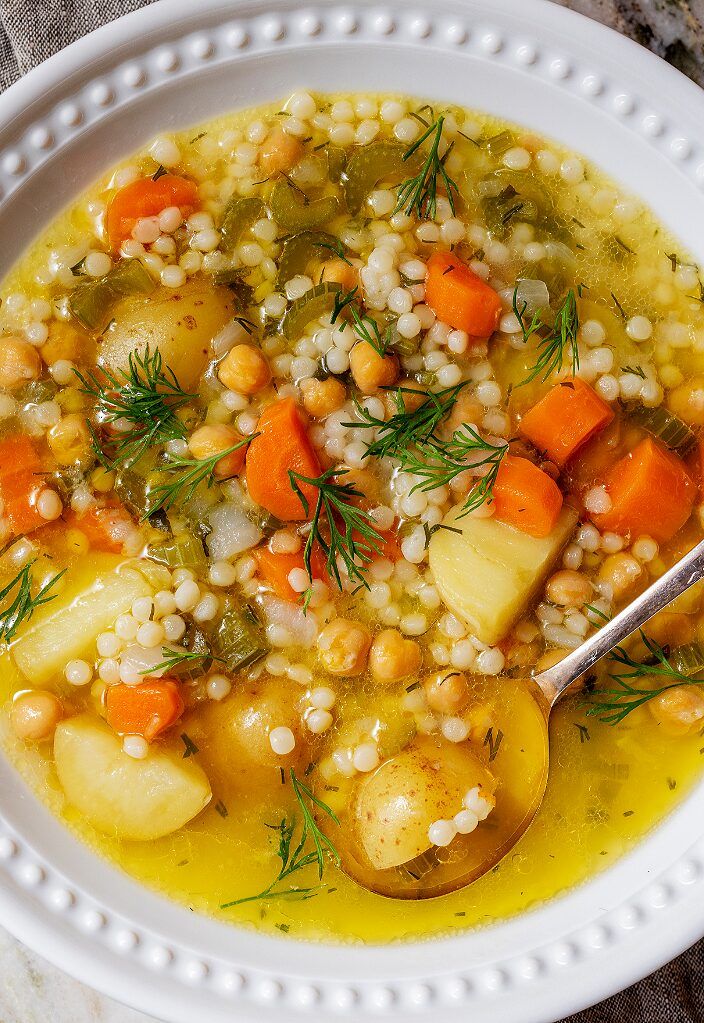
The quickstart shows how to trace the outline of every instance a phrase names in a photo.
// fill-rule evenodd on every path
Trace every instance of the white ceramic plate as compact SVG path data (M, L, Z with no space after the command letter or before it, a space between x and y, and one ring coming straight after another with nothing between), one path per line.
M390 0L385 5L314 2L302 9L294 0L164 0L86 37L39 68L0 98L0 272L4 272L48 221L104 169L161 130L194 124L223 111L278 98L295 88L400 91L482 108L534 128L579 150L644 198L703 263L704 97L696 87L651 54L596 24L543 0ZM444 941L378 948L317 946L255 934L199 917L146 891L91 854L39 805L11 767L0 758L0 918L18 937L72 974L118 999L174 1023L275 1019L281 1022L376 1016L416 1021L474 1019L487 1023L547 1023L605 997L661 965L704 934L704 784L633 853L576 891L507 923Z

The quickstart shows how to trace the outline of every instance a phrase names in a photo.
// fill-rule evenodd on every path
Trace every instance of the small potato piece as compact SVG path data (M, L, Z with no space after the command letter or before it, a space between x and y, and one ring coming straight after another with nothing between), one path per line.
M91 448L91 440L85 416L73 413L66 416L50 429L47 436L48 444L58 463L65 466L73 465L84 466L90 464L94 457Z
M670 410L686 423L692 426L699 426L704 425L704 375L696 375L685 381L669 393L667 403Z
M570 570L562 570L553 574L549 579L546 585L546 597L554 604L561 606L581 606L589 600L593 593L592 585L586 577L578 572Z
M324 627L318 637L319 659L329 673L343 677L354 677L359 675L366 669L371 640L370 632L362 623L352 620L337 618Z
M397 630L391 628L380 631L373 639L369 659L371 672L376 681L384 683L390 683L397 682L417 672L420 668L422 661L422 652L418 643L414 640L405 638Z
M359 285L359 279L358 268L348 263L341 259L332 259L325 262L323 266L321 278L323 282L339 283L344 291L350 291Z
M304 151L302 144L296 139L276 126L271 131L263 144L258 163L263 171L268 177L280 171L286 171L299 161Z
M309 415L316 419L323 419L343 406L346 399L346 389L340 381L333 377L329 377L325 380L318 380L314 378L305 379L300 384L304 408Z
M380 356L371 345L361 340L352 349L349 356L351 373L356 384L364 394L373 394L381 387L392 386L398 378L399 372L399 362L397 357L392 354Z
M212 354L211 341L231 320L235 310L232 293L225 287L214 287L199 280L191 280L177 290L158 290L148 296L126 298L115 307L111 324L104 334L100 349L100 362L112 371L129 371L129 356L133 353L143 354L147 344L152 352L158 348L165 366L173 372L182 388L189 392L195 389Z
M272 374L268 363L264 355L252 345L241 344L235 346L223 359L218 368L218 377L225 387L242 394L249 395L256 394L269 384Z
M232 427L224 424L206 424L195 430L188 441L189 449L195 459L207 459L229 449L243 440L242 436ZM228 479L238 474L244 465L247 446L243 445L217 461L213 470L213 475L218 479Z
M698 688L694 686L682 685L668 690L648 702L647 706L652 716L656 721L668 734L675 736L682 736L693 732L699 729L704 721L704 693Z
M377 870L384 870L409 861L431 847L427 829L434 821L453 817L461 806L465 793L477 785L490 794L494 789L494 779L466 746L460 747L444 742L439 745L428 739L420 739L358 782L356 798L353 807L353 821L357 841L370 865Z
M180 751L151 747L144 759L136 759L123 752L121 739L103 722L92 715L82 714L60 723L55 733L54 756L57 774L68 800L98 831L132 841L150 841L176 831L198 814L210 802L211 790L206 775L193 758L184 758Z
M600 567L598 574L599 581L607 583L611 586L614 598L619 599L629 593L642 577L644 570L641 564L632 555L624 553L616 553L607 557Z
M466 706L469 696L469 689L466 675L462 672L442 671L429 676L425 679L423 684L428 706L439 714L455 715Z
M53 734L64 713L62 702L54 693L44 690L34 690L20 694L14 701L10 711L10 722L15 733L19 738L29 742L47 741Z
M236 770L251 771L252 767L278 768L296 765L305 754L306 745L303 737L302 712L300 688L296 683L266 677L238 688L223 701L209 705L198 718L205 738L201 748L204 757L214 765L219 775L226 776ZM296 745L287 756L275 753L269 740L270 732L276 728L289 728L294 736Z
M11 390L27 382L38 378L42 368L42 360L36 349L28 342L13 336L0 337L0 388Z

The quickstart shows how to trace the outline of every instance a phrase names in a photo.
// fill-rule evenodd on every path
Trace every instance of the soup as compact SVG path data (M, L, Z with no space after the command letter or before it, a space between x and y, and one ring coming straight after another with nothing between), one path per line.
M504 844L544 778L543 718L520 681L559 660L700 540L700 428L704 420L704 290L697 266L637 200L557 144L475 112L395 96L314 96L300 91L281 104L233 115L181 134L164 136L107 175L49 228L4 282L0 312L0 622L5 749L34 790L83 840L137 879L200 912L302 937L383 941L437 934L501 919L555 895L614 861L666 814L699 775L704 711L701 586L692 588L574 687L551 717L551 775L537 823L503 860ZM470 886L452 892L456 870L494 858L494 869Z

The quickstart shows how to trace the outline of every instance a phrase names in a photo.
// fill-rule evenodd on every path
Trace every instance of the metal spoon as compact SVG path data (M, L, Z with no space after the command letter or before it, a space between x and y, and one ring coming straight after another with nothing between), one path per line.
M704 578L704 540L625 608L573 651L552 667L530 678L510 680L506 689L523 702L517 705L522 728L532 728L533 741L544 742L544 761L535 756L538 766L531 776L522 801L504 809L504 816L510 819L510 827L502 827L494 836L482 826L466 838L459 836L445 849L430 849L415 860L396 868L379 871L364 869L356 858L343 854L343 867L363 886L391 898L420 899L436 897L464 887L485 874L510 852L532 824L542 803L547 783L549 758L549 740L548 721L551 710L569 687L605 655L691 586ZM504 790L503 799L510 799L511 794Z

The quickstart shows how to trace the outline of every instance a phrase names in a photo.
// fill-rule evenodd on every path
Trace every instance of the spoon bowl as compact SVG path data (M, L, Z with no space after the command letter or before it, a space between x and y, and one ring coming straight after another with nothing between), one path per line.
M472 752L435 735L418 737L404 750L383 762L372 772L351 780L345 790L339 828L328 820L318 821L338 848L343 869L359 884L385 897L417 900L438 897L468 886L492 869L512 850L535 820L543 800L549 774L549 718L552 709L568 688L606 654L704 576L704 540L632 602L557 664L530 678L493 680L492 726L487 733L488 761L484 765ZM462 807L462 793L477 784L493 791L496 804L490 815L469 834L458 834L445 846L431 845L427 828L435 819L451 817Z

